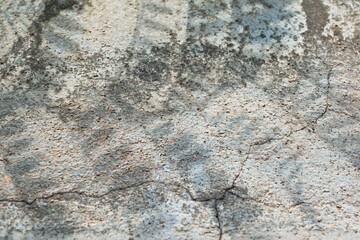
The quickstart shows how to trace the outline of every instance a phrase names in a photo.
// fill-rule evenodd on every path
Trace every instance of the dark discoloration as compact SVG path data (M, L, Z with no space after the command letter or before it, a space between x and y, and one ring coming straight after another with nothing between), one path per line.
M31 76L28 82L32 82L39 85L33 86L36 88L45 87L45 86L49 87L49 83L44 85L44 81L49 81L51 86L51 78L48 80L49 74L45 67L48 65L52 65L57 68L62 72L66 72L67 70L63 61L53 54L41 48L44 36L43 35L44 27L43 25L59 15L62 10L70 10L74 11L74 6L79 6L78 10L81 10L86 2L82 1L68 0L49 0L45 2L45 7L42 13L37 20L33 22L29 29L30 36L28 41L31 43L30 48L26 52L27 58L25 63L30 67L30 71ZM68 50L74 50L78 48L79 45L66 38L53 32L51 34L45 37L54 37L60 42L59 47ZM74 23L71 30L78 29L82 29L79 25ZM65 19L65 21L69 21L69 19ZM49 39L51 43L51 39Z
M296 53L278 58L274 53L271 64L260 58L246 55L242 50L248 40L256 44L268 44L273 42L280 45L283 36L290 33L280 27L276 30L267 32L269 24L266 20L271 14L270 10L274 8L275 1L255 0L265 7L263 19L258 23L250 16L245 17L237 15L237 9L241 6L241 1L231 1L232 22L228 24L215 16L228 8L224 1L211 1L203 5L196 5L194 1L190 1L187 38L185 43L179 44L174 39L169 43L159 45L149 42L139 44L138 34L142 28L169 31L163 24L152 21L145 25L139 20L132 40L132 44L116 61L116 76L107 78L104 91L79 87L69 98L67 103L61 103L54 107L50 107L49 89L61 90L62 85L54 83L57 76L47 71L46 66L50 64L63 74L70 70L63 59L42 48L45 38L60 38L56 46L72 53L79 48L77 44L48 29L50 33L45 34L44 30L54 18L61 17L61 11L80 11L88 1L63 0L59 1L51 0L46 2L44 11L30 28L30 36L14 45L14 52L21 52L30 57L21 61L27 66L22 81L29 85L29 90L15 89L10 95L2 96L6 106L0 110L1 116L8 116L19 108L15 103L19 101L30 110L44 106L49 113L56 114L63 123L73 124L78 132L74 133L84 156L93 157L89 168L94 177L83 184L108 184L110 188L128 187L154 179L154 173L157 169L151 158L145 160L134 153L130 147L116 147L109 152L100 154L95 157L91 154L110 143L111 135L118 130L98 129L91 129L97 119L104 118L111 122L123 122L135 125L142 122L146 125L165 116L185 111L193 111L204 108L208 102L230 89L234 90L243 88L251 84L267 93L263 95L280 105L291 101L295 105L289 107L290 111L289 115L294 114L299 121L309 121L297 115L299 101L319 99L323 94L322 76L315 76L323 73L326 67L302 60ZM238 195L229 191L234 176L224 171L216 169L212 155L215 151L205 144L196 142L190 133L180 134L174 139L166 141L173 131L173 126L163 125L154 131L147 132L147 136L181 180L175 184L188 188L189 193L194 193L193 202L201 198L202 206L214 208L207 203L216 201L215 208L221 234L228 233L221 228L227 223L230 228L229 232L240 231L247 233L247 228L262 216L262 207L248 198L247 194ZM166 197L161 188L151 187L135 191L131 197L117 194L110 200L100 195L96 198L105 203L111 202L114 211L123 206L127 206L126 218L138 214L150 213L138 225L129 227L133 229L138 226L143 236L154 238L162 221L173 221L165 217L167 213L161 212L161 207L165 205ZM71 219L72 210L68 201L75 199L65 194L59 194L56 204L49 202L48 206L43 208L39 205L33 212L38 225L34 229L34 233L54 236L63 235L68 236L83 229L75 220ZM28 198L27 191L37 196L57 183L45 176L39 181L26 177L32 172L37 170L40 162L45 162L46 158L34 155L32 158L7 162L6 172L14 179L15 187L19 189L17 197ZM306 11L309 30L307 34L308 40L315 36L320 36L328 17L324 5L319 1L303 0L303 7ZM289 61L289 67L281 70L286 71L295 71L298 78L311 78L311 85L317 91L310 96L300 94L302 83L298 80L284 85L287 73L279 73L278 59ZM160 92L164 87L169 87L169 93L160 109L149 112L146 106L151 96ZM3 123L0 133L6 137L26 130L23 121ZM26 147L32 143L32 138L16 139L6 147L6 153L15 152L26 154ZM86 59L81 63L90 73L95 64L100 65L106 56L104 52L91 55L76 55ZM205 38L222 32L225 25L229 36L225 40L226 48L209 43ZM276 80L267 84L256 78L258 70L267 64L267 68L274 68L273 72L269 71ZM87 109L81 108L84 103L75 101L84 93L96 98L97 102ZM145 9L154 12L159 11L163 14L172 14L172 9L146 4ZM282 9L278 20L290 18L292 13ZM67 22L66 26L71 25L70 31L80 31L81 26ZM296 201L303 193L288 191ZM255 24L262 24L262 31L255 32ZM256 128L258 123L248 123L247 128ZM312 208L302 207L300 211L311 212ZM78 198L84 199L87 195L80 191ZM244 26L243 35L239 35L237 30ZM84 205L98 206L97 203L88 202ZM199 100L195 96L199 93L205 97ZM234 43L241 43L238 49L233 48ZM303 186L294 185L290 188L298 189ZM232 120L237 127L239 118ZM12 74L13 68L9 68L7 74ZM106 104L116 106L113 108L106 108ZM198 18L204 17L198 26ZM80 130L84 128L90 128L85 132ZM210 16L213 20L204 21ZM25 95L26 91L33 94ZM99 94L105 94L100 99ZM300 174L298 169L294 174ZM49 216L50 221L44 221Z
M308 41L313 41L311 40L316 39L323 38L322 33L327 23L329 17L326 6L323 4L322 0L303 0L302 3L303 8L306 14L307 19L307 26L308 30L306 34L304 35L307 37Z
M26 159L22 160L21 160L16 163L13 163L7 166L7 171L12 175L17 175L21 176L30 172L35 169L37 164L36 163L34 160Z
M164 106L157 112L169 114L181 111L180 106L174 102L179 101L186 105L191 101L192 93L198 91L209 95L220 94L221 92L231 88L245 87L247 81L253 81L254 77L264 61L259 59L246 57L240 52L233 51L225 52L221 49L213 45L206 43L192 43L190 39L187 44L181 45L176 43L166 44L163 46L148 46L146 50L135 49L129 48L126 53L119 63L119 77L111 80L111 84L108 87L108 98L115 103L122 109L124 114L132 118L131 114L147 114L146 111L141 110L151 96L151 94L159 91L159 89L167 85L171 85L170 95ZM198 102L197 107L206 104L206 102ZM218 72L215 79L210 72ZM176 81L171 80L171 75L176 77Z
M23 122L19 120L14 120L16 121L10 121L5 123L1 125L0 132L0 136L3 136L8 137L15 134L16 133L24 129L23 124Z
M108 179L110 177L112 181L113 186L127 187L135 184L152 180L152 174L154 170L154 164L142 161L144 160L140 158L141 154L134 152L128 147L121 147L123 148L114 149L114 151L109 152L94 159L94 172L100 181Z
M222 228L222 235L229 235L233 234L238 236L245 235L253 231L252 227L253 228L257 228L257 231L260 232L264 230L260 228L262 227L257 227L255 223L258 219L262 217L263 213L262 206L256 202L254 202L248 197L246 193L237 194L231 193L226 195L224 201L219 203L222 209L219 213L219 217Z
M39 17L33 21L28 30L28 36L24 37L19 37L12 47L11 52L16 58L14 62L9 62L5 57L4 66L1 72L1 79L15 77L18 83L11 91L3 91L0 95L1 102L0 137L1 142L7 144L1 144L1 156L5 157L4 166L4 172L8 175L14 188L14 195L25 200L29 200L32 196L42 194L45 189L58 188L58 182L53 180L53 172L51 169L39 178L39 171L41 171L41 164L47 163L51 163L51 159L36 152L29 153L35 149L32 147L34 139L30 137L25 137L20 135L30 127L21 120L12 120L21 108L30 111L37 108L44 107L50 109L49 105L51 101L48 96L48 90L60 91L61 86L53 80L56 73L50 73L47 68L49 65L55 68L60 72L66 72L67 68L65 62L42 46L44 42L44 29L48 23L52 19L59 16L61 12L65 10L74 11L81 11L84 5L89 3L86 1L50 0L45 2L45 7ZM69 233L77 227L65 224L60 224L64 219L63 214L69 211L62 206L49 208L47 209L53 213L36 210L33 216L31 210L25 211L43 224L33 228L35 234L39 236L50 233L55 236L65 231ZM51 216L49 221L44 221L44 216ZM65 46L70 43L64 39ZM20 77L16 76L20 72ZM11 230L7 233L11 235ZM23 70L18 71L19 68Z
M121 118L125 118L129 122L144 118L147 114L143 107L153 92L158 92L160 88L170 83L169 77L171 71L177 80L173 86L171 95L167 103L157 113L161 114L184 110L173 104L179 100L185 103L190 102L196 103L197 107L205 106L206 102L195 101L191 94L199 91L213 97L230 88L241 88L245 86L247 81L253 81L257 71L265 62L261 59L249 58L240 51L226 51L205 41L196 41L204 36L194 36L189 32L187 42L181 45L174 42L160 46L145 46L145 51L131 45L119 63L119 78L110 79L107 98L121 109ZM219 188L226 186L229 176L220 174L208 169L207 163L208 153L200 144L197 149L188 153L178 153L180 159L175 168L183 174L189 174L192 168L200 168L199 172L193 174L186 180L189 184L206 192L215 187L213 183L217 182ZM60 117L65 121L74 120L80 127L91 126L92 119L96 116L120 117L111 115L100 105L90 111L82 112L76 107L65 105L58 109ZM35 57L28 62L32 65L33 71L37 73L33 79L38 82L33 84L34 89L41 89L47 91L45 82L40 81L38 74L44 72L45 66L44 53L37 53L41 42L42 23L36 23L34 27L34 40L36 44L31 48L33 53L29 54ZM192 6L193 13L211 10L209 14L214 14L225 9L225 5L221 3L213 3L208 6ZM40 19L44 22L49 21L51 14L55 15L59 13L53 9L55 3L49 4ZM116 174L116 178L123 179L133 176L135 172L125 172L120 174ZM88 152L93 149L91 142L84 141L84 153ZM179 143L190 149L194 143L190 140L185 142L179 139ZM219 73L215 78L207 75L214 69ZM70 1L67 5L57 6L63 9L68 9L74 3ZM170 149L182 147L177 145L173 146L169 145ZM200 179L207 183L201 187ZM186 95L178 89L185 89ZM102 170L97 169L98 173L102 175ZM171 153L172 149L164 151ZM39 62L34 58L40 57ZM190 26L193 19L189 19ZM204 180L200 178L203 173ZM66 73L66 68L61 71ZM138 42L135 38L134 42Z

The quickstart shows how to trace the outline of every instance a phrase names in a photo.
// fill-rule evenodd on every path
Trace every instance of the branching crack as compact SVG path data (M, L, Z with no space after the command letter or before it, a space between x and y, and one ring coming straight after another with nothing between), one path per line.
M219 240L222 240L223 231L222 227L219 206L219 202L225 199L226 194L236 187L236 182L241 175L242 169L249 157L251 150L254 145L260 145L266 143L259 143L250 145L246 155L245 159L242 163L239 171L236 175L232 181L230 186L224 189L220 197L198 198L194 197L189 189L179 184L175 184L175 186L184 189L190 197L192 201L199 202L207 202L214 201L214 205L215 217L217 219L219 232ZM166 185L170 185L165 183L153 181L146 181L138 184L131 185L126 187L122 187L114 188L102 194L90 194L83 191L66 191L54 193L50 195L36 198L32 200L22 199L0 199L0 202L18 203L22 203L30 206L34 204L37 200L45 200L70 194L76 194L84 197L95 198L101 198L106 196L114 192L119 191L125 190L142 186L146 184L152 183L156 183ZM268 140L267 142L272 140Z
M248 200L256 202L264 205L268 207L277 208L283 206L280 204L270 204L266 203L254 198L244 198L237 194L232 191L236 186L236 182L240 176L242 169L249 157L251 150L254 146L260 146L271 142L275 140L281 140L287 137L289 137L293 134L297 132L302 131L307 128L317 124L320 118L321 118L329 111L330 107L329 99L330 97L330 91L331 85L330 81L332 73L332 69L328 71L327 78L326 97L326 101L325 106L323 110L314 120L300 128L296 130L292 131L284 136L277 138L270 138L263 140L257 142L251 145L250 145L246 158L242 164L240 171L236 175L232 182L231 186L224 189L222 194L220 197L204 198L197 198L193 196L189 189L183 187L189 195L192 200L198 202L205 202L214 201L214 205L215 215L218 223L219 233L219 240L221 240L223 235L223 231L221 223L221 219L219 207L219 202L224 200L227 193L233 195L242 200ZM299 202L294 204L289 207L290 208L296 207L300 205L309 204L305 202Z
M235 176L230 186L224 189L220 197L200 198L198 198L194 197L190 190L186 187L180 186L179 187L185 190L190 197L192 201L197 202L207 202L214 201L214 205L215 217L217 219L219 232L219 240L221 240L223 235L223 231L221 221L221 219L219 207L219 202L224 200L226 196L227 193L233 193L230 191L237 187L236 186L236 182L239 178L241 174L243 167L248 159L253 146L256 145L261 145L266 143L267 142L272 141L272 139L271 139L264 142L265 143L261 142L257 144L250 145L246 155L245 159L242 163L239 171Z
M245 159L242 163L239 171L235 176L231 183L231 185L223 190L221 196L219 197L200 198L198 198L194 197L190 190L185 187L181 186L178 187L182 188L185 189L185 190L193 201L198 202L207 202L215 200L221 201L224 200L226 193L228 193L228 192L236 187L236 182L240 176L242 171L242 169L249 157L252 147L258 144L252 144L254 145L250 145L246 155Z

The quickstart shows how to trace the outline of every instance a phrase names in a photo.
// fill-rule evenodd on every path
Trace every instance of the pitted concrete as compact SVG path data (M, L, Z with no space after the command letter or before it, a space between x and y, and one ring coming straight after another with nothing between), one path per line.
M0 217L0 237L6 239L294 239L356 239L360 237L359 203L360 131L359 123L360 89L360 18L358 1L306 0L275 1L271 0L236 0L212 1L144 0L112 1L86 0L5 0L0 7L0 70L1 82L0 105Z

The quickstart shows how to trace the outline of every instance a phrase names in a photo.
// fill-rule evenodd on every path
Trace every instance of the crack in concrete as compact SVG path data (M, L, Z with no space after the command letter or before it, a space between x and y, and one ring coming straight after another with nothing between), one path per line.
M313 205L311 206L315 205L304 201L300 201L296 202L293 204L287 207L285 205L281 204L273 204L267 203L258 199L251 197L243 197L239 195L238 194L231 191L228 192L228 193L243 201L251 201L256 203L261 204L267 207L271 208L275 208L277 209L281 207L286 208L284 209L288 210L295 207L302 205Z
M232 192L230 191L236 187L236 182L239 178L241 174L243 167L248 159L251 151L252 147L256 145L261 145L272 140L265 141L265 143L261 142L250 145L246 155L245 159L242 163L239 172L235 176L232 182L231 186L224 189L222 194L220 197L202 198L195 198L189 189L179 184L172 184L175 186L185 190L190 197L192 201L197 202L207 202L214 201L214 205L215 217L217 220L219 232L219 240L221 240L223 235L223 228L222 228L220 212L219 207L219 202L224 200L227 193ZM169 186L169 184L167 183L152 181L146 181L141 183L132 185L125 187L119 188L115 188L110 190L105 193L96 195L97 194L89 194L85 192L81 191L67 191L54 193L50 195L36 198L30 201L25 199L0 199L0 202L21 203L25 204L29 206L33 205L36 201L41 200L45 200L53 198L59 196L63 196L67 194L76 194L84 197L97 198L101 198L114 192L119 191L125 190L142 186L146 184L153 183L161 184L162 185Z
M327 80L326 95L326 99L325 106L322 112L313 120L308 123L302 127L296 130L292 131L288 134L287 134L283 137L274 140L281 140L287 137L289 137L293 134L299 132L308 128L311 127L314 129L318 122L327 112L331 110L329 100L330 100L330 96L331 83L332 69L329 69L327 75ZM329 65L324 62L324 63L327 67Z
M180 185L179 186L179 187L184 189L190 197L192 201L197 202L207 202L214 201L214 205L215 217L217 219L219 232L219 240L221 240L223 235L223 230L222 226L221 221L220 211L218 207L219 202L224 200L226 196L226 194L231 192L232 189L236 188L236 182L239 178L241 174L243 167L248 159L252 148L255 144L251 145L250 145L248 150L246 156L245 160L242 163L239 171L235 176L232 182L231 186L228 187L224 189L222 195L219 197L201 198L197 198L193 196L189 189Z
M223 232L223 230L221 222L220 211L218 207L218 201L220 200L215 200L214 206L215 212L215 216L217 220L218 224L219 234L219 240L222 240Z
M327 113L330 106L329 101L330 96L328 95L330 95L330 91L331 85L330 81L332 73L333 70L331 68L328 72L327 77L327 81L326 98L326 103L325 107L323 111L323 112L312 122L316 125L319 119L321 118Z
M355 120L356 121L360 122L360 120L358 116L357 115L353 115L343 111L339 111L334 109L329 109L329 111L331 111L335 113L344 115L349 117Z
M330 98L331 81L332 71L334 70L330 69L327 74L327 80L326 95L326 99L325 106L323 110L315 119L301 127L301 128L291 131L287 134L284 135L277 138L271 138L260 140L250 146L259 146L278 140L282 140L288 137L289 137L295 133L302 131L312 126L316 125L319 120L320 119L329 111L331 111L329 102ZM357 118L349 114L349 116L355 118L355 119ZM324 62L324 63L327 67L329 65Z
M34 204L36 201L40 200L44 200L51 199L58 196L61 196L69 194L74 194L79 195L84 197L95 198L101 198L106 196L114 192L119 191L127 190L128 189L140 187L146 184L153 183L155 183L155 181L145 181L138 184L130 185L130 186L114 188L102 194L91 194L87 193L84 191L66 191L58 192L45 196L34 198L33 200L21 199L0 199L0 202L19 203L23 203L30 206Z
M275 140L282 140L287 137L289 137L293 134L297 132L301 131L313 125L316 125L320 118L322 118L330 109L329 99L331 84L330 86L330 81L332 73L332 69L328 70L327 78L326 101L324 110L312 121L299 129L290 132L290 133L278 138L270 138L258 141L250 145L246 155L245 159L242 163L239 172L235 176L230 186L224 189L220 197L201 198L197 198L193 196L189 189L179 184L174 184L177 186L185 190L190 197L192 201L199 202L207 202L214 201L214 205L215 217L217 220L219 232L219 240L221 240L223 236L223 230L222 226L219 206L219 202L224 200L227 193L231 194L243 200L250 200L255 202L260 203L268 207L278 208L283 205L275 205L269 204L253 198L246 198L242 197L235 193L231 191L236 187L236 182L239 178L241 174L243 167L248 159L251 151L254 146L259 146L264 145L271 142ZM58 196L62 196L68 194L75 194L86 197L93 198L101 198L114 192L119 191L125 190L142 186L149 183L155 183L154 181L146 181L141 183L132 185L125 187L112 189L102 194L89 194L83 191L67 191L54 193L50 195L36 198L30 201L25 199L0 199L0 202L21 203L31 206L37 201L43 199L50 199ZM300 202L292 205L291 207L295 207L304 204L309 204L304 202ZM169 185L167 183L155 182L160 184ZM324 62L327 67L329 65Z
M232 181L232 185L224 190L222 195L218 198L212 198L198 199L194 197L191 193L189 189L185 188L187 192L192 200L198 202L202 202L215 201L214 205L215 215L218 223L219 233L219 240L221 240L223 235L223 229L221 223L220 211L218 207L219 202L224 200L227 193L231 194L243 200L250 200L264 205L268 207L274 208L278 208L284 205L279 204L275 205L266 203L254 198L244 198L233 192L231 190L235 188L235 184L237 180L241 175L242 169L249 157L251 150L253 146L260 146L271 142L275 140L282 140L287 137L289 137L293 134L300 131L304 130L309 127L317 124L320 119L329 111L330 107L329 99L330 97L331 82L330 82L332 74L333 69L330 69L327 74L326 100L324 109L314 120L302 127L296 130L292 131L288 134L279 138L270 138L258 141L250 146L246 158L242 164L241 169ZM303 201L295 203L288 208L290 209L305 204L309 205L311 204ZM327 67L329 65L324 62Z
M188 194L193 201L198 202L207 202L215 200L219 200L220 201L224 199L227 192L235 188L236 182L240 176L242 171L242 169L249 157L252 147L256 145L257 144L253 144L251 145L250 145L246 155L246 157L242 163L239 171L235 176L230 186L224 189L223 188L223 192L220 197L199 198L194 197L193 195L188 188L178 185L178 187L183 188Z

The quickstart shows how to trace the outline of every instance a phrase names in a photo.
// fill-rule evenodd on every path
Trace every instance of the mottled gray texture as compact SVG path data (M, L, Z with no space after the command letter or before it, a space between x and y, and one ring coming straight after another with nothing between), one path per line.
M4 0L0 7L0 181L0 238L9 239L298 239L360 239L360 115L360 3L356 0L255 0L188 0L100 0Z

